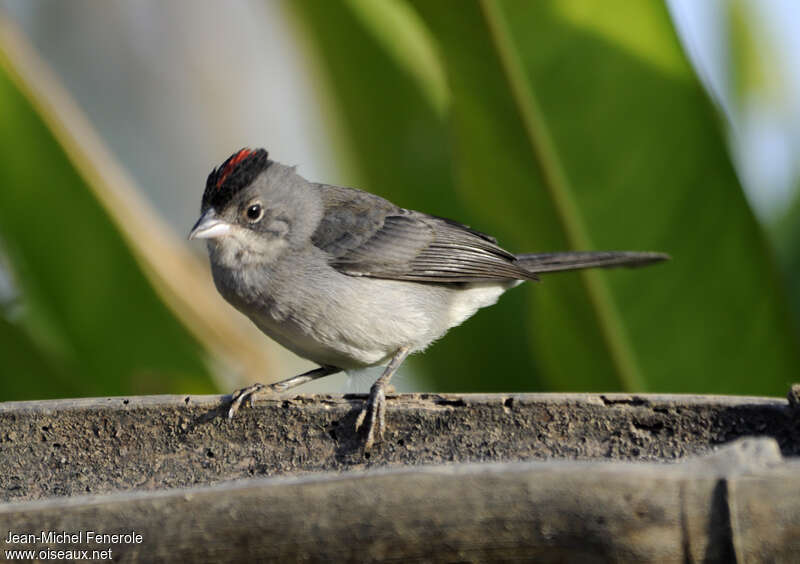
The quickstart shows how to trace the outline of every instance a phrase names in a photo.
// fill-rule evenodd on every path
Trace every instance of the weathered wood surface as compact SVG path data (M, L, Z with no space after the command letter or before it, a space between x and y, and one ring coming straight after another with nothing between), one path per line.
M196 488L56 499L0 505L0 531L61 531L141 534L141 542L115 543L38 543L38 549L112 549L114 561L212 561L216 562L393 560L400 561L505 561L522 559L544 562L595 562L612 561L649 562L793 562L800 552L800 462L782 463L777 444L770 439L742 439L750 444L738 444L706 459L671 465L582 462L531 462L464 464L379 470L356 473L307 475L299 478L259 478Z
M43 497L210 484L231 479L332 470L356 470L374 467L458 462L563 459L592 459L668 461L703 453L739 437L761 435L776 438L784 455L800 455L799 411L783 399L746 397L562 394L525 394L517 395L405 395L389 400L387 438L364 457L353 426L364 396L298 396L257 400L254 409L243 408L232 421L225 418L222 396L159 396L0 403L0 500L35 500Z
M0 404L0 496L0 534L51 531L115 533L134 530L142 535L142 543L92 544L91 549L112 548L115 561L370 559L595 561L624 560L683 561L794 561L800 553L800 462L781 458L800 454L800 411L797 400L697 396L524 394L520 395L402 396L389 401L387 438L365 457L352 429L362 396L285 397L265 399L228 422L219 396L119 398ZM83 544L8 545L0 540L3 548L80 549ZM748 440L718 451L721 444L756 434L770 439ZM596 460L651 461L648 465Z

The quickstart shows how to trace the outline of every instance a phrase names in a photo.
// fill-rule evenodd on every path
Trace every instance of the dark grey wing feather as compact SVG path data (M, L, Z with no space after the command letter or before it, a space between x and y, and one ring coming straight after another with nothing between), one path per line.
M314 184L322 198L326 212L312 236L312 241L314 245L335 257L340 256L362 245L382 227L384 217L398 209L395 205L382 198L369 193L353 189L321 184Z
M551 272L569 271L590 268L635 267L643 266L670 259L669 255L655 252L619 251L576 251L572 252L544 253L538 254L522 254L517 256L518 262L527 269L538 274Z
M499 247L493 238L453 221L400 208L374 195L356 190L318 184L326 207L326 214L312 237L313 244L329 254L331 266L348 275L424 282L447 283L527 279L536 279L536 275L520 266L514 255Z

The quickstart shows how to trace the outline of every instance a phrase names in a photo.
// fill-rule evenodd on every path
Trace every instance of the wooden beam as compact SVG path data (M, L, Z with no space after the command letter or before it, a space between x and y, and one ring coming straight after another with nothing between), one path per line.
M352 427L363 396L302 396L263 399L230 421L224 418L224 403L219 396L172 396L0 403L0 523L0 535L51 532L83 533L82 542L1 543L2 549L69 550L112 550L115 560L285 560L398 559L498 561L519 558L542 560L653 560L664 561L789 559L800 552L800 462L782 458L800 453L800 413L795 405L781 399L696 396L523 394L519 395L401 396L389 401L387 438L365 457ZM87 542L88 531L110 534L142 534L141 542ZM720 450L721 444L754 434L769 438L743 440Z

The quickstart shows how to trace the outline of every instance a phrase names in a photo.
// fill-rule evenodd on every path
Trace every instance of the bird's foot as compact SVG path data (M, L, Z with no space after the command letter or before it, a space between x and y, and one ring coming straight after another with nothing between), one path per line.
M265 389L265 385L258 383L239 389L231 395L231 403L229 407L227 416L231 420L244 402L249 402L250 406L253 407L253 396Z
M376 440L382 440L386 425L385 417L386 407L385 383L378 381L371 388L369 396L357 418L355 426L357 432L361 431L362 425L366 430L366 436L364 446L365 451L370 449Z

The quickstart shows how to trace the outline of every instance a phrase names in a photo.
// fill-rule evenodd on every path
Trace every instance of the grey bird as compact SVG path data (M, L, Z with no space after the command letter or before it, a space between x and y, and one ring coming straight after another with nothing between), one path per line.
M268 336L300 356L318 363L321 367L269 386L270 391L281 391L336 372L386 364L386 370L373 385L355 426L365 432L365 450L384 435L386 388L393 374L408 355L422 350L483 307L494 304L503 292L527 280L538 280L538 274L595 267L639 266L665 260L668 255L651 252L566 252L515 255L501 248L494 238L455 221L399 207L381 197L356 189L309 182L291 168L270 160L265 149L241 149L209 174L202 200L201 215L188 238L206 239L213 279L220 294ZM267 387L259 383L234 392L228 414L231 418L245 401Z

